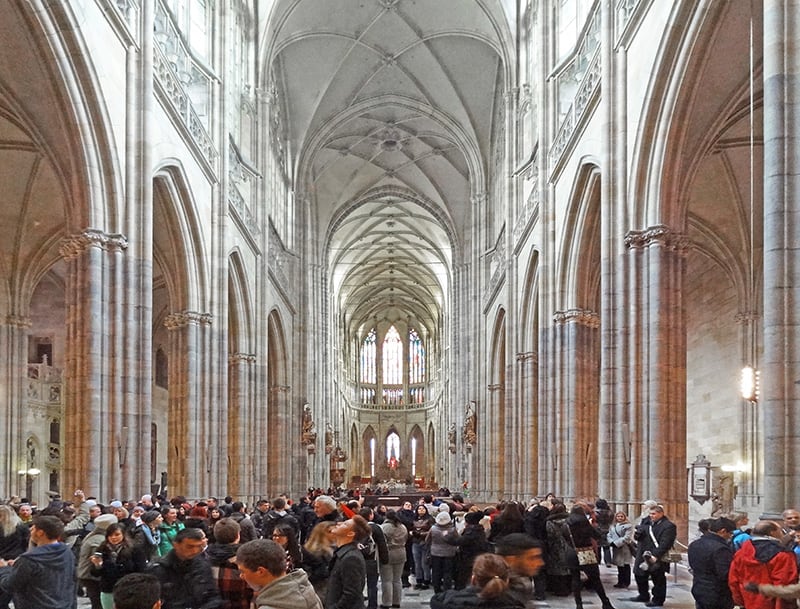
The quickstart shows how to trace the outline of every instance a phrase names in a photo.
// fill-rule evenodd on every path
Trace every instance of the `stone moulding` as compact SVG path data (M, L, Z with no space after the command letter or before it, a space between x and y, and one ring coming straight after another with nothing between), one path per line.
M600 317L596 312L582 309L574 308L555 312L553 316L554 323L558 324L577 323L592 328L600 328Z
M121 251L127 249L128 245L128 240L124 235L106 233L98 229L93 229L89 228L78 234L72 235L64 239L59 249L60 255L67 260L75 258L86 251L91 247L97 247L107 251Z

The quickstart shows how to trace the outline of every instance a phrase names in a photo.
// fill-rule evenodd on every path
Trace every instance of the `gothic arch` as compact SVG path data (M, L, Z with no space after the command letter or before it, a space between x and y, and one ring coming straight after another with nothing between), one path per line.
M561 254L558 271L560 303L563 309L577 308L599 313L600 277L600 168L593 162L584 162L576 174L568 207L565 226L560 250Z
M427 479L429 475L427 465L427 455L429 451L426 448L425 438L422 430L418 424L414 424L411 429L408 435L406 447L407 455L413 455L414 464L411 464L409 469L414 477L418 478L423 477Z
M360 452L353 452L353 464L360 456L361 466L360 472L362 477L368 476L372 478L373 472L372 466L374 462L376 467L378 462L379 448L377 440L377 435L372 425L367 425L362 435L362 441L360 444ZM357 442L354 446L359 449ZM373 441L374 443L374 456L373 453Z
M205 313L208 305L208 289L207 274L204 263L208 258L203 239L202 225L197 214L188 180L180 164L175 162L158 167L154 175L153 250L154 261L158 263L168 291L170 303L173 312L189 310Z
M289 359L283 321L278 310L274 308L269 314L267 324L267 376L268 398L266 406L266 451L263 450L263 444L256 439L260 434L256 431L253 449L265 454L265 459L262 465L266 476L256 488L267 488L274 494L293 487L290 477L292 452L300 437L299 423L302 417L298 406L297 416L292 416L294 411L290 403L289 368Z
M484 444L479 453L482 457L486 483L485 489L490 490L491 496L501 497L509 487L509 482L506 478L509 459L508 448L510 443L508 424L510 420L505 397L506 393L507 334L505 309L499 308L496 313L490 340L490 355L487 400L487 407L481 418L479 414L482 429L478 433L478 445Z
M431 480L439 481L437 469L437 460L435 454L436 449L435 434L435 428L432 422L429 422L427 430L427 437L425 458L426 476L426 483L430 483Z
M236 496L243 497L247 495L247 491L255 491L254 480L244 480L248 475L246 468L241 467L248 459L248 432L255 415L254 393L255 373L255 333L252 320L252 304L248 289L248 283L243 261L239 251L235 250L229 254L228 265L228 358L227 367L228 375L227 430L228 456L227 471L229 492Z

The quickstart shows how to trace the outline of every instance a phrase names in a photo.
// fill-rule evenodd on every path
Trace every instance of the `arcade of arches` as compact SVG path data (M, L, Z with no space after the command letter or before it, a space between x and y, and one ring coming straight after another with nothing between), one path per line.
M152 488L192 497L229 493L245 500L318 486L394 482L425 487L467 488L472 499L524 498L550 490L566 497L601 495L622 507L655 497L683 524L724 506L757 515L800 505L800 415L800 263L800 156L792 152L800 134L799 4L781 1L653 0L338 0L335 13L321 0L9 0L0 28L0 348L1 490L39 500L78 485L103 498L133 496ZM740 397L739 376L746 365L759 371L759 396ZM691 465L701 454L711 467L689 490Z

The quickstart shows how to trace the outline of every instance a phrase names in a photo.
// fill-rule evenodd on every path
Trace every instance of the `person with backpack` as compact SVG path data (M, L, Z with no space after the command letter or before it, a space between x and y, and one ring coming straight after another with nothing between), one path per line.
M365 560L367 584L367 609L378 609L378 588L379 566L388 564L389 557L388 548L384 532L374 521L374 510L369 507L362 507L359 511L359 515L367 521L370 532L369 536L359 541Z
M264 538L270 539L275 528L279 525L289 525L294 529L296 538L300 540L300 527L299 522L295 516L286 509L286 502L285 498L279 496L273 500L272 507L263 518L261 524L261 533Z

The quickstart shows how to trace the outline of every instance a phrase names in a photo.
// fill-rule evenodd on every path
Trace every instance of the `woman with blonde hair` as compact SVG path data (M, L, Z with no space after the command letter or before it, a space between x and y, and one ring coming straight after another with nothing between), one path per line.
M615 513L614 520L607 531L607 540L611 547L612 553L612 563L617 566L618 573L617 582L613 587L618 588L628 588L631 582L631 566L635 553L635 542L633 538L635 529L624 512L619 511Z
M497 554L487 553L478 556L474 561L470 585L460 590L448 590L434 595L430 600L431 609L519 609L524 607L523 603L510 593L511 570L503 558Z
M5 505L0 505L0 558L7 560L16 558L27 550L30 531L29 527L24 524L12 507Z
M0 558L6 560L15 559L27 550L30 533L29 527L22 521L13 508L7 505L0 505ZM8 609L8 605L11 600L11 596L0 590L0 609Z
M325 598L329 573L329 566L334 554L334 547L329 531L338 523L331 521L320 521L312 530L302 548L302 563L310 581L320 599Z

